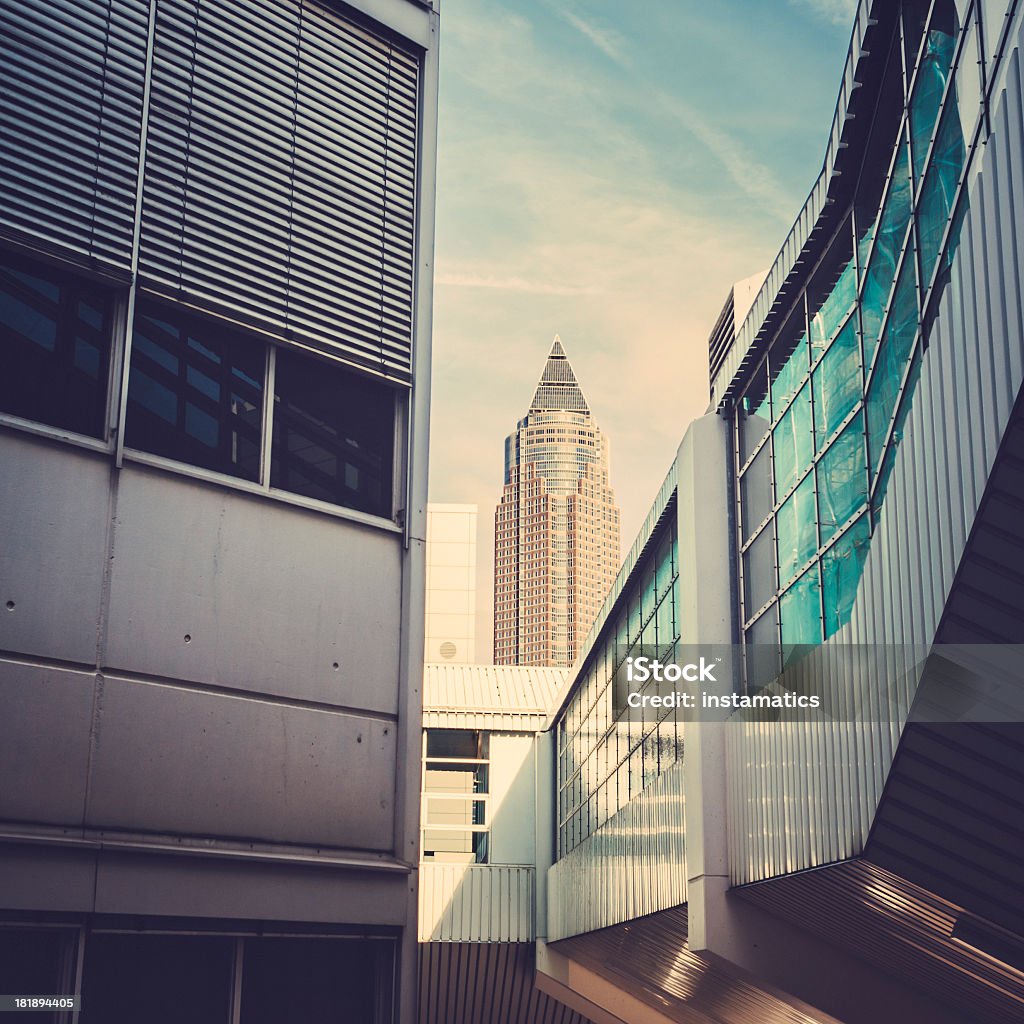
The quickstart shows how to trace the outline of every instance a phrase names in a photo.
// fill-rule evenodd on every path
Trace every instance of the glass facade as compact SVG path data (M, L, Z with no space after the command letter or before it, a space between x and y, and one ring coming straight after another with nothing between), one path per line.
M628 721L613 712L613 679L620 665L641 646L670 661L679 642L678 585L678 551L673 504L672 511L656 529L599 634L598 640L577 676L577 688L558 721L558 856L564 856L682 756L682 725L673 709L645 712L642 721Z
M741 630L748 649L747 686L753 688L772 678L795 645L821 643L847 623L927 343L921 329L933 290L954 253L967 197L958 198L983 107L977 6L941 0L932 5L905 3L894 23L865 154L846 206L831 222L838 225L758 365L752 369L734 408Z

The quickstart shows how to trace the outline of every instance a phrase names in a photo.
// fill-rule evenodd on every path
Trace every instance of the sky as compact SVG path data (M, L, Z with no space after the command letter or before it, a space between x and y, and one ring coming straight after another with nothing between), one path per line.
M622 551L628 550L689 422L708 407L707 338L733 282L769 267L820 170L851 31L855 0L521 0L442 0L430 477L431 501L477 503L480 513L477 658L489 661L494 508L501 495L504 439L526 412L555 334L559 334L598 424L611 442L611 480L623 515Z

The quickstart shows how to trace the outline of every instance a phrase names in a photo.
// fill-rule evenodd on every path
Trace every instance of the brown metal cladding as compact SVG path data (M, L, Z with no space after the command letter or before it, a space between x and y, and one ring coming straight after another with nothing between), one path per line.
M591 1024L588 1020L535 987L535 946L531 943L437 943L424 943L419 946L419 1024Z

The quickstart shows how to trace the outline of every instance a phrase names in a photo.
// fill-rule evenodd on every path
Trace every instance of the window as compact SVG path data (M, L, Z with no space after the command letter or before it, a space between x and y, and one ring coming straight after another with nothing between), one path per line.
M252 481L259 479L265 353L263 345L213 322L190 316L141 300L136 311L131 358L125 442L130 447Z
M223 1024L229 1017L234 941L228 937L214 936L205 937L172 935L92 934L86 940L83 974L81 1024L134 1024L141 1020L157 1024L177 1024L182 1018L182 1008L187 1007L187 1019L195 1024ZM155 998L153 994L167 991L173 978L173 998Z
M223 321L185 313L171 306L140 298L134 320L125 437L127 447L284 491L391 519L396 415L396 390L327 360L272 346L260 337L232 327ZM273 369L273 395L269 397L265 379ZM267 460L265 428L269 433L271 449Z
M277 352L274 405L274 426L270 486L385 517L391 517L395 408L394 390L381 383L360 377L339 368L282 349Z
M488 734L466 730L429 730L426 734L425 760L423 778L423 811L422 857L426 860L466 863L487 863L489 819L488 810Z
M111 296L102 288L72 275L18 259L16 264L9 255L0 265L0 411L96 438L104 438L109 370L111 322Z

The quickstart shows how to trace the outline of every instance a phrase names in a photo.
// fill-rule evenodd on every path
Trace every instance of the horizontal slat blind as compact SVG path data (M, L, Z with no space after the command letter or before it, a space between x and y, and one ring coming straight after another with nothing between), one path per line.
M159 0L149 132L140 268L142 284L252 324L272 333L405 382L411 378L413 219L418 65L415 59L323 6L286 0Z
M0 0L0 233L71 258L96 261L99 269L129 272L131 265L149 9L148 0Z

